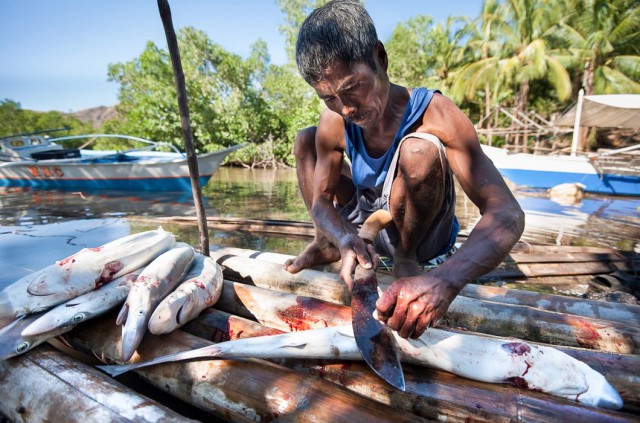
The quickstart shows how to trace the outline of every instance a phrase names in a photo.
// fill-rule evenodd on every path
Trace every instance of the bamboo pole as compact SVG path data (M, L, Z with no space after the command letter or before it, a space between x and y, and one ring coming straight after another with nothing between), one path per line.
M559 263L570 264L586 262L610 262L621 263L628 260L618 253L612 250L608 251L600 249L593 251L574 251L570 250L566 251L561 250L542 252L538 251L538 245L532 252L517 251L513 251L503 260L503 264L508 265L523 263ZM211 250L218 254L224 254L255 258L281 264L287 260L296 256L285 254L273 253L241 248L216 245L212 245Z
M58 421L117 422L183 422L192 421L146 397L131 390L94 368L79 362L45 344L24 355L0 362L0 412L14 422Z
M460 293L464 296L483 300L516 305L527 306L535 309L567 314L622 323L630 325L640 326L640 305L595 301L559 295L539 293L530 291L472 284L467 284Z
M449 327L461 327L469 330L501 336L514 336L531 341L587 348L620 353L640 353L640 329L634 325L550 312L517 305L503 304L459 296L452 302L442 322ZM337 274L321 272L307 268L294 275L283 269L281 265L235 256L219 256L215 252L212 256L224 267L224 276L228 279L264 288L308 297L312 297L339 304L348 304L350 299L348 290ZM391 279L378 278L378 282L381 287L386 287Z
M640 326L640 305L594 301L560 295L548 294L530 291L474 284L467 284L459 294L463 296L500 303L528 306L536 309L562 313L629 324L635 324ZM213 245L212 250L215 257L230 255L254 259L267 262L280 264L293 256L279 253L263 252L247 249L217 246ZM332 265L319 265L312 269L335 273L340 269ZM394 278L387 273L377 275L383 285L390 285ZM570 285L578 281L565 281L559 278L554 280L556 285L563 283Z
M640 337L640 332L637 327L620 323L531 309L530 307L496 303L458 296L452 303L442 322L442 326L499 336L515 337L529 341L591 349L626 354L637 354ZM264 324L284 330L296 330L322 327L326 327L330 314L340 318L348 314L329 301L300 294L273 293L272 288L263 288L225 280L221 298L215 307L244 317L256 319ZM307 319L299 322L308 315L316 319L312 327ZM341 320L339 324L350 324L350 319ZM324 279L324 284L328 285L330 280ZM271 304L270 308L264 305Z
M460 295L473 298L501 303L529 306L537 309L630 324L636 324L640 327L640 305L594 301L560 295L548 294L530 291L474 284L469 284L461 291ZM271 263L281 264L295 256L283 254L231 247L215 246L211 247L215 257L230 255L254 259ZM572 285L578 283L588 284L588 280L576 280L577 276L563 278L559 277L552 278L554 285ZM331 264L314 266L314 270L336 273L340 270L338 266ZM392 284L393 277L386 273L377 275L384 285ZM541 279L545 281L550 278L539 277L534 283Z
M633 260L627 259L614 251L603 251L599 249L592 251L583 251L571 249L567 251L557 250L544 253L538 251L538 246L530 252L511 252L497 268L477 279L481 281L486 281L508 279L518 279L536 277L572 276L606 274L611 273L620 268L625 269L631 266ZM215 256L228 255L234 255L255 258L276 263L283 263L294 256L284 254L268 253L231 247L212 246ZM339 273L340 263L332 263L327 265L316 266L314 269Z
M525 421L594 420L602 419L625 420L632 417L619 413L593 409L538 392L530 391L503 384L487 384L456 376L446 372L404 364L406 391L402 392L387 385L366 366L361 363L311 360L278 360L277 363L306 374L318 376L344 387L366 397L433 420L454 422L479 421L504 422L510 421L516 416ZM203 339L214 339L218 341L270 335L282 332L237 316L209 308L182 329Z
M210 412L223 419L234 422L268 421L301 422L334 421L339 422L415 422L425 420L413 414L401 411L353 393L336 385L315 377L307 377L296 372L263 360L252 359L248 360L221 360L177 362L136 370L137 374L154 386L203 410ZM65 340L75 348L110 362L120 359L121 331L112 313L79 327L65 335ZM212 345L209 341L187 334L179 329L169 334L160 336L146 334L132 361L147 360L158 356Z
M182 67L176 35L173 26L171 12L168 0L157 0L159 11L164 28L173 69L183 137L189 170L193 197L197 215L200 240L200 249L204 255L209 255L209 238L207 226L206 212L202 200L202 191L200 182L197 158L194 145L189 115L188 102L184 75Z

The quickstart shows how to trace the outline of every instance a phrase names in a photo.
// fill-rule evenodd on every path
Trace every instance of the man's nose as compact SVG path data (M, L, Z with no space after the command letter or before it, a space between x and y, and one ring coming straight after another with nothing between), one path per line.
M355 113L356 109L353 105L343 103L342 106L342 115L344 116L348 116L354 113Z

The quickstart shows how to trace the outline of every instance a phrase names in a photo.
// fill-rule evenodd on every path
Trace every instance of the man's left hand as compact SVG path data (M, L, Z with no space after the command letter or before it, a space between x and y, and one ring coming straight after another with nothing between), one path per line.
M396 330L401 337L417 339L430 327L434 326L447 311L449 306L461 289L444 280L428 275L415 276L397 279L381 296L376 304L377 308L378 319L388 325L391 329Z

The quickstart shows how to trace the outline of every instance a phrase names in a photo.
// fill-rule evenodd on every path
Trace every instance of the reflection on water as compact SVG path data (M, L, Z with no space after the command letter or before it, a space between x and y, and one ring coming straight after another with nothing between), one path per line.
M65 248L55 249L56 242L67 245L70 227L82 232L82 240L89 245L98 245L123 234L121 229L108 230L126 224L134 232L155 227L151 224L127 222L123 217L195 216L191 193L174 193L98 191L94 192L33 191L28 189L5 189L0 192L0 260L4 263L13 263L17 251L26 258L14 267L17 273L35 267L42 261L50 262L61 257L51 257L52 251L67 252ZM607 246L626 251L640 252L640 199L598 196L588 196L575 205L562 205L536 193L517 193L517 198L526 213L526 228L523 239L529 242L570 245ZM298 187L294 170L253 170L233 168L221 168L204 188L207 215L264 219L309 220ZM211 243L294 254L303 248L307 242L279 237L263 237L252 234L218 231L211 227ZM463 233L468 233L480 217L476 206L459 189L456 209ZM173 232L183 241L196 245L200 242L196 227L167 224L164 228ZM45 241L37 236L40 232L49 234ZM90 228L101 227L100 232Z

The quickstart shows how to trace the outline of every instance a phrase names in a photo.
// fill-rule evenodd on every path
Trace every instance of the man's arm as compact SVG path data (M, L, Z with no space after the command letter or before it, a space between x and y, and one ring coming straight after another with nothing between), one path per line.
M520 207L493 164L482 151L472 122L448 99L436 93L425 115L423 124L418 130L436 135L445 145L448 161L458 181L467 195L479 209L481 217L464 244L453 256L440 266L423 275L398 279L383 295L378 303L378 315L403 337L418 337L430 326L436 323L446 312L450 304L465 285L493 269L501 262L521 235L524 228L524 215Z
M325 110L321 115L316 134L316 146L317 158L314 176L313 203L311 209L311 216L314 221L316 229L329 239L340 252L342 263L341 275L350 290L352 286L352 279L351 275L357 263L366 268L370 268L377 257L372 247L365 244L360 238L345 227L333 204L341 174L345 147L344 123L341 116L329 110Z

